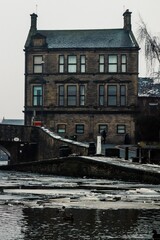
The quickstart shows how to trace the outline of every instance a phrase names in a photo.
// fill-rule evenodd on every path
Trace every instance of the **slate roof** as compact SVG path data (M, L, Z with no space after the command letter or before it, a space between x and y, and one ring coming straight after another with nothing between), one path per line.
M24 125L24 120L22 119L4 119L3 117L1 124L5 124L8 125L6 124L11 125Z
M122 28L123 29L104 29L74 30L38 30L37 29L36 34L40 34L46 37L47 45L48 43L48 48L132 48L136 47L139 48L139 47L131 31L126 31L126 30Z

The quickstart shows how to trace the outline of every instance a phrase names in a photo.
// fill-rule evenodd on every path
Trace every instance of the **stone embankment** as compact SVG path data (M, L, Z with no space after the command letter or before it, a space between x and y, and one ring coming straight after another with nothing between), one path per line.
M129 160L127 160L116 158L112 158L100 156L70 156L66 157L62 157L49 160L23 163L15 165L1 166L0 170L14 170L19 171L30 172L55 175L76 177L97 178L101 178L137 182L160 184L160 166L147 164L134 163Z

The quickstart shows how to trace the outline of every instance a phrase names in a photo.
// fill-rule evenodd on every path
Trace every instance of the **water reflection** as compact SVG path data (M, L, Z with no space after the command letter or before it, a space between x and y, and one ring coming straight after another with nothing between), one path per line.
M4 172L0 171L0 203L0 240L91 240L116 239L140 239L149 240L152 236L152 230L155 229L159 232L160 218L160 196L159 185L132 183L127 183L119 181L112 181L105 179L88 179L47 176L42 175L16 172ZM75 221L64 221L61 212L64 205L73 215Z
M40 239L51 240L55 239L60 240L72 240L91 239L95 240L108 239L151 239L153 227L158 229L160 220L160 211L148 210L136 210L130 209L122 210L107 210L75 209L71 209L74 217L74 221L64 221L61 215L57 211L57 209L45 208L46 209L24 208L23 211L23 221L22 225L25 224L23 227L24 240L38 240Z

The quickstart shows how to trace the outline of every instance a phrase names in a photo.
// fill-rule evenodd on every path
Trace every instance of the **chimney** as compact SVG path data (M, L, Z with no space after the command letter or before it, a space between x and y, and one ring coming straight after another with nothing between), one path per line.
M132 12L131 11L130 13L128 8L124 13L123 15L124 17L124 29L128 31L131 31L132 26L131 25L131 16Z
M37 30L37 16L38 18L37 14L34 13L30 15L31 17L31 27L30 28L32 32L33 30L33 32Z

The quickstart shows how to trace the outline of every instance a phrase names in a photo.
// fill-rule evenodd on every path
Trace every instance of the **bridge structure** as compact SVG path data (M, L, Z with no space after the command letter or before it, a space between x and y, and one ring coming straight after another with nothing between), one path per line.
M75 177L86 177L99 178L116 179L128 181L135 181L149 183L160 184L160 167L146 166L136 162L131 162L127 160L114 157L109 157L97 155L89 156L90 148L89 144L87 144L63 138L55 133L43 127L12 125L0 124L0 148L10 157L9 165L0 167L0 170L10 170L41 173L46 174L63 175Z
M9 162L10 165L22 163L27 162L31 162L52 159L58 157L67 151L76 155L88 155L89 145L79 142L68 139L63 138L55 133L43 127L30 126L16 125L12 125L0 124L0 149L5 152L8 156L10 161Z

